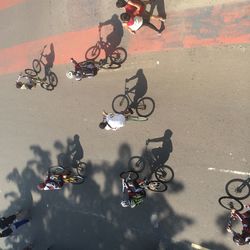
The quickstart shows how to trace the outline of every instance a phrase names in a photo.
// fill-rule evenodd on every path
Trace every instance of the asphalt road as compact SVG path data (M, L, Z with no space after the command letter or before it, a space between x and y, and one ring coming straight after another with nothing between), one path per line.
M32 241L35 249L65 249L164 250L190 250L193 243L215 250L232 250L236 248L225 228L228 212L218 204L218 198L225 195L225 184L232 178L245 178L249 170L250 120L249 109L249 66L250 46L249 1L183 1L158 1L160 7L164 6L167 16L166 29L161 38L145 28L133 37L121 29L116 41L128 51L128 58L121 68L114 70L100 70L96 77L78 82L66 78L65 73L73 67L65 61L72 56L80 60L89 46L98 40L97 24L111 19L113 13L119 14L112 1L47 0L17 1L8 8L4 7L3 0L0 12L1 37L0 42L0 72L1 90L0 94L1 136L0 150L1 214L8 215L22 208L31 208L32 221L20 229L16 235L0 241L2 249L21 249ZM175 177L167 191L161 194L149 192L146 201L138 207L131 210L120 207L121 193L121 183L119 173L127 169L130 156L143 154L146 138L161 138L168 129L171 133L172 150L166 163L174 169ZM136 86L138 96L148 96L154 99L157 108L147 122L128 122L125 127L115 132L103 131L98 128L102 110L112 111L111 104L114 97L124 92L125 79L136 75L139 69L140 75L128 83L130 87ZM30 91L16 90L15 83L18 73L31 65L33 59L37 57L45 42L53 45L55 58L52 70L58 76L58 86L51 92L38 87ZM48 167L58 164L58 159L67 165L70 161L70 145L75 146L79 158L88 163L86 183L78 186L68 185L58 192L40 192L35 186L45 177ZM238 20L225 30L223 25L216 34L202 29L217 27L218 20L212 19L220 15L223 10L224 21ZM201 30L198 40L186 32L191 22L196 24L195 28ZM184 13L193 13L198 16L191 20L178 18ZM187 42L181 44L171 40L175 35ZM107 25L103 28L104 38L112 29ZM160 142L150 144L150 149L162 146ZM81 43L79 36L86 33Z

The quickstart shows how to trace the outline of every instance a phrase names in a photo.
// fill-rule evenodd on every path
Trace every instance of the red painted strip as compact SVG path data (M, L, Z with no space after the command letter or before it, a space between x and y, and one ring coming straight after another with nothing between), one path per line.
M0 0L0 10L8 8L13 6L22 2L26 1L28 0Z
M227 4L189 10L178 12L168 13L167 27L160 38L156 33L150 30L146 27L139 31L135 36L131 36L128 45L128 53L131 54L155 51L161 51L179 48L191 48L205 46L211 46L225 44L237 44L250 43L250 1L236 4ZM97 26L93 28L67 33L57 35L42 39L37 41L33 41L18 45L14 47L0 50L0 74L15 72L19 71L31 66L31 63L34 58L39 56L39 52L45 44L53 43L55 50L55 64L64 64L68 62L70 57L74 57L79 60L83 60L85 52L89 47L95 44L98 39L98 31Z

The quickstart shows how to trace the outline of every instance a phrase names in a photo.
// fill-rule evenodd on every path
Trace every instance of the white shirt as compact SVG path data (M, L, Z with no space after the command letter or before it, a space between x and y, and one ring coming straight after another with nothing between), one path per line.
M124 126L125 124L125 120L126 120L124 115L120 114L111 114L113 113L109 114L105 117L105 120L109 125L110 126L106 125L105 129L108 130L116 130Z
M143 22L143 18L140 16L136 16L133 18L134 22L133 24L128 26L132 31L136 31L142 26Z

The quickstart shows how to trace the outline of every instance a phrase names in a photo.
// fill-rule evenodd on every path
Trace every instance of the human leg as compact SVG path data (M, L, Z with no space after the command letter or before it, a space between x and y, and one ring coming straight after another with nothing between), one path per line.
M143 26L146 26L154 30L159 33L161 32L160 29L159 29L154 25L151 23L150 24L150 20L144 18L143 21Z

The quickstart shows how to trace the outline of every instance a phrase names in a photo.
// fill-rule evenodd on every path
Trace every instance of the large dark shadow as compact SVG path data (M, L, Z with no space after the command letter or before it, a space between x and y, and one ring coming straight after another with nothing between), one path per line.
M120 204L121 198L121 181L119 177L120 171L127 171L127 163L131 156L131 147L127 144L122 144L118 150L117 159L114 164L105 161L98 164L88 161L88 175L85 183L78 185L65 185L62 190L52 191L40 191L36 189L36 185L42 179L52 161L50 152L38 145L31 146L34 157L29 160L22 171L14 170L8 174L7 178L15 183L17 191L12 190L5 196L12 201L4 214L9 214L23 207L32 208L32 221L14 236L4 239L7 246L5 250L21 249L32 241L35 249L46 249L50 246L56 250L72 249L77 250L85 249L92 250L114 249L147 250L158 249L162 243L167 250L176 244L171 240L195 221L186 215L176 213L166 198L161 193L155 193L149 196L142 205L132 209L122 208ZM55 144L59 154L66 151L73 140L65 145L58 139ZM79 138L75 139L74 148L78 148Z

